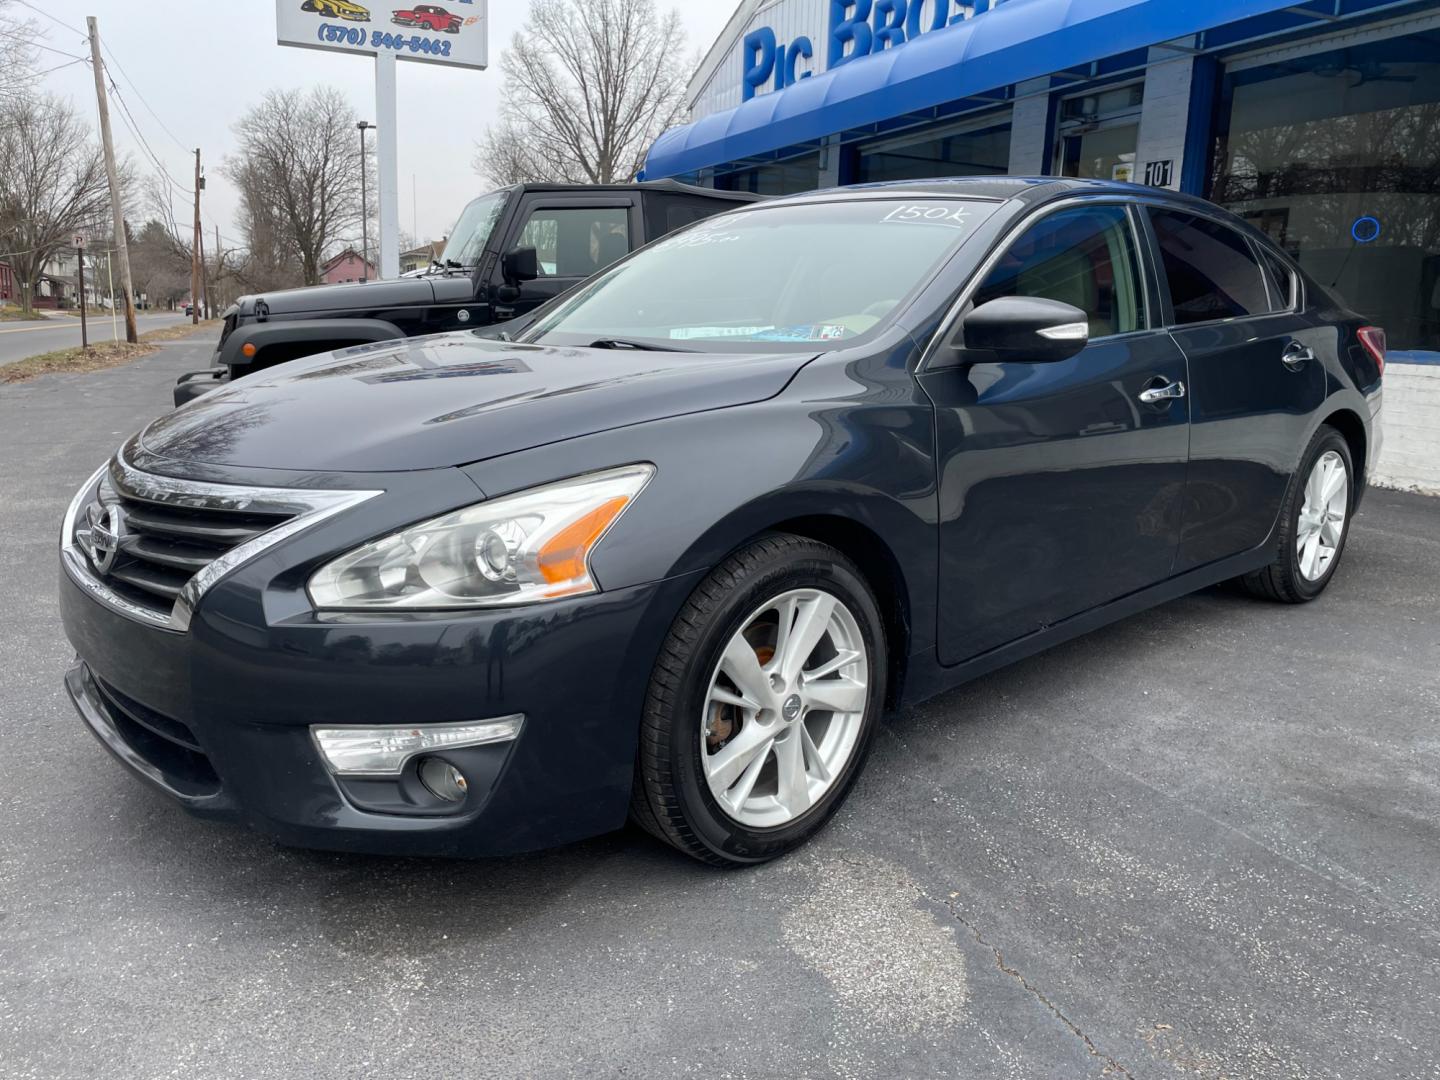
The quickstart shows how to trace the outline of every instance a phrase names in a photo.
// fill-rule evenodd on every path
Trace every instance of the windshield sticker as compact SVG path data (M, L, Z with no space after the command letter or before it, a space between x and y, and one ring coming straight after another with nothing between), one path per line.
M936 205L906 205L895 208L881 219L881 223L906 223L935 225L964 230L970 226L970 211L962 206L958 208L952 203Z
M777 327L773 325L759 326L734 326L684 327L671 329L668 336L673 340L744 338L757 341L780 342L802 342L835 340L847 336L850 332L846 326L834 324Z
M775 329L772 324L762 326L718 326L684 327L671 329L668 336L673 340L750 337Z
M755 340L779 342L829 341L844 338L849 332L845 326L833 324L806 325L772 329L755 334Z

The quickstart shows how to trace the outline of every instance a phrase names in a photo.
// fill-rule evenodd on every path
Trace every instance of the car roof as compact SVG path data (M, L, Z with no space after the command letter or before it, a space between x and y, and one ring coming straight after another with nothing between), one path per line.
M516 189L531 193L562 192L585 192L614 191L618 192L647 191L658 193L680 194L739 203L749 203L763 200L768 197L748 192L723 190L686 184L670 179L611 184L527 183L516 185Z
M1215 211L1215 207L1201 199L1172 190L1116 181L1036 176L981 176L880 182L825 189L768 200L771 206L788 202L843 201L859 194L872 196L889 194L905 197L937 197L970 198L1035 205L1072 195L1112 195L1153 198Z

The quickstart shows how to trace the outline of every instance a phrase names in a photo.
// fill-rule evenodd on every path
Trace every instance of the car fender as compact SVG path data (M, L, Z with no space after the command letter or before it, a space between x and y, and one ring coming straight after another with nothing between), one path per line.
M275 363L362 344L406 338L404 332L392 322L376 319L315 319L258 322L238 328L227 337L217 353L216 364L228 368L233 379ZM273 359L281 349L284 353L280 360L267 360L267 352ZM253 346L253 354L247 355L246 346Z
M661 420L594 434L466 466L465 472L491 498L592 470L639 461L655 464L656 476L595 549L590 570L602 589L617 589L709 570L755 537L786 527L845 547L859 563L871 556L894 573L871 583L879 594L896 587L903 595L878 597L904 611L912 651L934 644L937 548L932 412L926 407L851 410L838 402L833 410L784 396L766 402ZM860 474L885 478L883 488L831 477Z

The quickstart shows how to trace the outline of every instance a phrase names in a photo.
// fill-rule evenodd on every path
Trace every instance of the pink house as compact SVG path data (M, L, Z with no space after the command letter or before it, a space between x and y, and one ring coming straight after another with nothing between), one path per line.
M375 265L364 260L360 253L348 247L323 263L321 270L322 281L329 284L366 280L373 280L377 277Z

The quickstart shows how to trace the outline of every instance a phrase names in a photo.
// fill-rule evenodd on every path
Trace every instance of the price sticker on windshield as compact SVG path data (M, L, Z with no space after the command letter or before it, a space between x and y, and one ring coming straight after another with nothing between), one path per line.
M881 219L882 223L906 223L936 225L959 229L969 228L971 215L968 209L950 204L931 204L929 205L905 205L897 207Z

